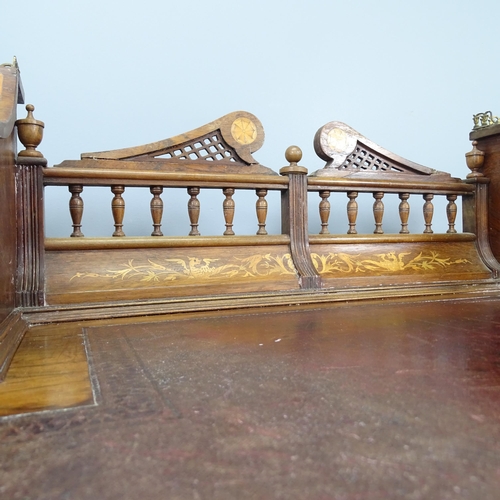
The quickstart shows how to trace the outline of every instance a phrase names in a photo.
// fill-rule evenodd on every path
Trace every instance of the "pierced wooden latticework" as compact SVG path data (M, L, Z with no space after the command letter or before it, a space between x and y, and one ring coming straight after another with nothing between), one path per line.
M230 147L224 140L221 135L220 130L217 130L193 141L183 144L173 146L169 148L162 154L154 157L167 159L197 161L199 160L206 161L220 161L243 162L236 152L234 148Z
M261 122L253 115L243 111L234 112L189 132L156 142L134 147L101 152L82 153L80 161L67 161L58 166L72 167L113 169L118 168L145 170L149 169L171 171L203 171L210 164L209 171L222 173L275 174L272 170L260 165L251 155L260 148L264 141L264 132Z
M359 142L353 153L350 154L339 167L339 170L346 169L344 170L359 171L375 171L404 173L404 169L396 163L378 154L370 148L360 146Z
M327 162L324 168L311 175L318 176L330 176L334 177L360 175L381 175L387 179L390 175L401 179L401 176L418 176L418 180L450 180L450 175L412 162L387 150L371 141L344 123L333 120L318 130L314 139L314 147L318 156Z
M344 161L339 167L339 171L343 169L357 171L370 171L375 172L379 171L386 172L394 172L401 173L405 170L395 163L380 155L368 147L363 147L358 144L355 149Z

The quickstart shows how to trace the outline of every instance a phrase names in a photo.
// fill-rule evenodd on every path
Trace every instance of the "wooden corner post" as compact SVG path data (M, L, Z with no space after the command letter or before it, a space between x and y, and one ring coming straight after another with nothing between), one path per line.
M36 150L42 139L44 123L33 117L34 106L29 104L26 107L28 113L27 117L16 121L19 139L26 149L18 153L16 164L16 198L18 262L16 276L16 306L21 307L30 307L44 305L44 238L43 175L42 168L47 165L47 161L40 152Z
M300 287L304 289L321 289L321 279L312 261L309 245L308 232L307 199L307 168L297 165L302 157L302 151L297 146L290 146L286 151L285 156L290 165L282 168L279 174L289 176L289 188L282 195L282 232L290 235L291 256L299 276Z
M500 235L496 221L498 217L495 212L500 206L499 193L494 193L492 201L490 195L491 174L493 178L493 184L497 189L500 182L500 170L490 165L488 169L488 176L484 175L485 152L477 148L478 141L472 140L473 149L465 154L467 166L471 171L467 176L466 182L475 186L474 197L464 197L463 215L464 231L474 232L477 236L477 246L480 256L495 278L500 277L500 265L499 261L500 253ZM473 131L470 138L475 138ZM500 154L500 147L498 153Z

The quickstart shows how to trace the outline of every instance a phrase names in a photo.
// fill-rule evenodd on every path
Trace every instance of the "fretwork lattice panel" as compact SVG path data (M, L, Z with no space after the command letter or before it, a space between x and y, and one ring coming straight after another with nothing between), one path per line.
M157 157L169 159L186 160L197 160L216 161L227 160L233 162L241 161L234 149L229 146L222 138L218 132L208 134L189 143L177 146Z
M339 168L342 169L356 170L387 171L400 172L398 173L404 172L404 169L391 162L386 159L381 157L371 150L365 147L357 146L353 153L350 154Z

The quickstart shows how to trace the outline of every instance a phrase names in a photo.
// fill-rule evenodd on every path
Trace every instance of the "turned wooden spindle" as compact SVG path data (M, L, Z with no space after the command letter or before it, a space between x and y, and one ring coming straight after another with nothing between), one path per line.
M319 204L319 212L321 223L321 229L319 234L329 234L328 224L329 220L331 207L330 203L328 199L330 195L330 191L320 191L319 196L321 197L321 201Z
M399 212L401 223L401 227L400 234L409 234L408 226L408 222L410 210L410 206L408 200L411 194L407 193L399 193L399 197L401 201L399 205Z
M112 206L112 211L114 222L115 230L112 235L114 237L121 237L126 236L122 229L123 225L123 221L125 209L125 202L122 197L125 187L121 185L117 186L112 186L111 190L114 195L111 206Z
M434 210L434 207L431 200L435 197L433 194L428 193L423 195L425 202L423 208L424 221L425 225L424 233L428 234L433 233L432 227L432 222Z
M358 192L348 192L347 195L349 199L347 206L347 215L348 219L349 227L347 234L357 234L356 225L357 218L358 214L358 204L356 200L358 196Z
M447 197L448 202L446 210L448 221L449 229L448 227L447 233L451 233L453 234L457 233L455 227L455 223L457 212L457 207L454 201L457 199L457 195L452 194L448 194Z
M373 207L373 211L375 222L375 227L374 234L383 234L382 223L384 212L384 205L382 201L384 194L383 192L376 192L372 194L375 200Z
M153 197L150 203L150 206L153 223L153 231L150 236L163 236L161 229L161 223L163 212L163 202L160 196L163 191L163 186L150 186L150 191Z
M190 187L186 189L188 193L191 197L188 202L188 213L190 221L191 229L188 236L200 236L200 233L198 229L199 222L200 208L200 201L196 198L200 192L200 187Z
M265 197L269 191L266 189L257 189L255 194L259 197L256 203L256 211L258 223L259 228L256 234L259 235L266 235L268 234L265 228L266 224L268 205L267 201Z
M223 193L226 197L223 203L223 210L225 222L226 229L223 234L226 235L233 235L235 234L232 228L233 227L233 223L235 208L235 203L232 197L234 193L234 188L224 188Z
M72 221L73 231L70 237L83 237L84 235L81 230L81 222L83 214L84 206L83 200L80 196L80 194L83 190L83 185L69 185L68 187L69 191L72 195L69 204L69 208Z

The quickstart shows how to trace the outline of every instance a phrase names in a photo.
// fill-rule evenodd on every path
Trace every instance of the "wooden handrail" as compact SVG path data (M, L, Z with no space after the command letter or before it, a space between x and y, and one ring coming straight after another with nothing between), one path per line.
M114 184L121 184L134 187L149 186L153 184L175 187L189 187L193 185L200 185L207 188L235 187L253 189L258 187L279 190L288 188L288 178L279 176L238 174L196 173L162 172L124 170L82 169L57 167L57 168L43 168L44 184L48 186L66 185L76 183L91 186L108 186Z
M471 194L475 191L472 186L461 181L439 182L425 182L398 180L389 180L349 178L334 178L308 177L308 191L321 191L326 190L338 192L356 191L363 192L370 192L379 191L387 193L400 193L400 192L421 194L429 192L447 194Z
M185 237L137 237L117 238L109 237L105 238L99 237L71 238L46 238L45 243L45 249L50 251L81 250L106 249L104 250L120 249L158 248L203 247L250 246L290 244L290 239L289 235L266 235L264 236L234 236L230 238L222 236L199 236L195 238Z

